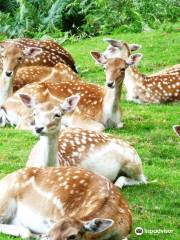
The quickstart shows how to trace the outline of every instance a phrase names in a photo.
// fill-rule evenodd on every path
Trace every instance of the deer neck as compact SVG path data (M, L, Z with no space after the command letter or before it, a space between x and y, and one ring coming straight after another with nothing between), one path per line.
M44 167L57 166L58 166L58 141L59 131L58 133L48 136L41 136L39 142L38 141L39 149L38 158L41 162L40 165ZM40 157L39 155L40 153Z
M124 83L127 90L127 97L130 101L131 100L137 97L137 92L138 86L143 84L144 75L139 72L138 71L137 69L133 67L129 67L129 69L128 67L125 74L125 78Z
M7 99L7 98L11 96L13 92L13 86L12 81L13 83L13 77L9 78L6 77L2 71L1 75L0 86L0 106L4 104Z
M108 121L109 122L111 126L111 123L110 123L112 120L112 123L116 123L116 116L120 114L118 114L120 110L119 105L119 101L121 96L122 84L122 80L121 82L119 81L121 83L116 84L114 88L105 87L105 94L103 104L103 121L105 125Z

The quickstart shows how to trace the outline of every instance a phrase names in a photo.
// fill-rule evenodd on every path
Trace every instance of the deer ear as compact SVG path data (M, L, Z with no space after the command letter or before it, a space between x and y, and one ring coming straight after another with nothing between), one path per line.
M104 38L106 39L102 39L107 42L114 47L117 47L121 49L123 46L123 41L119 40L120 41L108 38Z
M34 102L30 96L25 94L19 94L19 96L24 104L29 108L32 108L33 106L33 102Z
M35 57L40 54L41 54L43 50L41 48L35 47L26 47L23 51L24 55L28 57Z
M135 54L130 55L126 63L127 63L128 66L134 65L138 63L141 59L143 55L139 53Z
M90 232L99 233L104 231L112 226L114 222L113 220L109 219L95 218L95 219L88 221L84 223L84 231L86 232Z
M94 51L93 52L92 50L91 55L95 60L97 64L101 64L102 65L106 63L107 61L107 59L104 54Z
M129 48L131 51L135 51L141 49L141 45L137 44L128 44Z
M74 110L78 103L80 99L80 97L77 93L77 95L73 95L65 99L61 106L61 108L65 111L70 112Z
M180 136L180 125L174 125L173 128L174 132L176 133L179 138Z

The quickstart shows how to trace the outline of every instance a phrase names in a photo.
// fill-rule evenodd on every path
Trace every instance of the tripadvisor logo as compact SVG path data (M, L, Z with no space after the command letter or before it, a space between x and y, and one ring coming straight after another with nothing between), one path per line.
M143 228L139 227L138 226L135 230L136 235L138 235L139 236L143 234Z

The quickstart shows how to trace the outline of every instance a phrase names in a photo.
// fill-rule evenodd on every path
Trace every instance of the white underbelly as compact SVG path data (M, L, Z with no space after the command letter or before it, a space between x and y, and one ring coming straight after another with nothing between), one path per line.
M46 234L54 224L54 221L43 216L42 216L37 212L28 206L23 205L25 204L19 203L17 209L16 215L12 223L13 224L23 226L27 228L31 231L35 233L44 234Z
M117 151L116 151L112 145L113 144L108 144L105 148L105 146L101 149L98 148L93 151L95 152L90 152L87 156L87 158L81 162L80 166L97 174L100 175L107 177L108 179L112 181L115 180L119 172L121 167L120 156Z

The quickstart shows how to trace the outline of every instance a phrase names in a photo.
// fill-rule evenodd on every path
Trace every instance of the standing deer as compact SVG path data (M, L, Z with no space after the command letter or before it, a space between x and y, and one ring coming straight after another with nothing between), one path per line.
M61 46L52 40L38 40L23 38L20 39L6 40L0 43L1 46L6 48L10 43L11 46L12 42L14 44L23 51L24 51L29 48L35 47L36 48L40 48L42 51L40 55L32 59L30 59L26 57L25 61L21 62L21 67L28 66L54 66L58 63L60 62L65 64L71 68L72 70L76 72L75 62L69 52L66 50Z
M27 84L34 82L49 80L54 81L63 81L63 79L70 80L76 80L74 81L80 80L78 76L72 70L72 69L63 63L57 63L54 67L42 66L36 66L20 67L24 61L25 62L28 59L32 60L34 58L40 56L43 50L41 48L33 47L26 47L24 50L18 46L14 43L10 43L5 47L0 47L0 53L2 57L2 61L3 69L2 78L0 81L0 106L6 101L8 97L12 95L13 91L17 91L20 88Z
M23 94L19 96L28 108L32 108L34 117L34 122L33 131L35 134L40 136L40 139L31 152L27 165L29 167L65 166L78 166L94 172L99 175L103 175L112 181L115 181L115 185L121 188L126 185L132 185L146 183L146 179L143 173L141 160L134 148L133 148L126 142L120 139L101 133L80 129L70 129L64 130L59 136L62 116L63 115L62 108L67 108L67 103L60 105L52 99L49 98L48 101L41 103L35 102L35 100L27 95ZM120 172L126 173L126 177L124 176L119 177Z
M126 72L125 77L124 83L127 90L127 100L132 101L139 103L162 103L178 101L180 100L180 69L178 64L173 67L152 75L147 75L141 74L138 70L133 67L127 68ZM110 45L103 54L108 58L110 58L119 56L126 60L130 54L133 47L133 45L129 45L120 41L112 40L111 38L107 40Z
M132 219L130 210L125 199L115 186L105 178L79 168L71 167L63 167L59 168L28 168L22 169L8 175L0 181L0 233L2 233L23 238L28 238L43 235L41 239L58 240L89 240L98 239L106 234L115 232L118 236L118 239L122 239L127 238L131 230Z
M125 69L139 61L142 56L139 54L131 55L127 61L117 58L113 59L101 58L101 54L93 51L92 56L105 68L106 78L106 84L104 88L89 83L70 81L55 83L45 82L37 84L37 83L28 85L21 89L15 94L7 100L0 112L1 126L5 125L7 119L11 124L15 124L19 128L26 128L28 129L30 122L27 117L25 121L21 118L26 116L28 111L22 103L19 97L19 94L26 94L30 95L34 94L40 97L48 92L55 97L62 101L70 95L73 94L79 94L81 98L80 99L77 110L70 114L63 117L62 124L69 127L79 127L90 130L101 131L108 127L116 127L121 128L123 125L121 121L121 112L119 106L119 102L121 94L122 83L125 75Z

